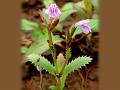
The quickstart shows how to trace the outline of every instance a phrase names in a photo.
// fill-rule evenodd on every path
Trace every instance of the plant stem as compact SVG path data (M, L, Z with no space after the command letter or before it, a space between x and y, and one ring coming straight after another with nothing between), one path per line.
M53 43L52 38L51 31L48 30L48 43L52 54L53 60L54 65L56 69L56 73L58 73L58 70L56 58L56 50Z
M69 45L71 38L69 30L68 30L66 34L66 51L69 47ZM65 63L62 68L60 74L62 74L65 68L65 67L68 63L69 59L68 60L66 56L66 60Z
M56 82L57 90L63 90L61 88L61 84L60 77L57 77L56 75Z
M56 50L53 43L52 38L51 32L48 30L48 38L49 42L48 43L52 54L54 65L56 65Z
M52 55L54 64L56 69L56 71L58 71L57 63L56 58L56 50L53 43L52 38L51 32L52 31L48 30L48 41L49 39L48 43L51 50ZM56 74L55 78L56 80L56 84L57 90L63 90L61 89L61 85L60 76L59 78ZM59 72L55 72L57 73Z

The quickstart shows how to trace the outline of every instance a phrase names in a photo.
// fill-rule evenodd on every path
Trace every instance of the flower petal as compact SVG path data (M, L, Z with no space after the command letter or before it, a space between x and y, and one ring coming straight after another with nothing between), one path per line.
M47 14L51 17L56 18L57 18L61 15L61 11L60 10L56 4L51 4L45 12Z
M81 26L80 24L81 30L82 28L83 33L88 34L90 31L91 33L91 27L90 26L86 24L82 24Z
M79 25L86 24L90 22L90 19L85 19L87 20L82 20L76 23L75 26L75 27Z

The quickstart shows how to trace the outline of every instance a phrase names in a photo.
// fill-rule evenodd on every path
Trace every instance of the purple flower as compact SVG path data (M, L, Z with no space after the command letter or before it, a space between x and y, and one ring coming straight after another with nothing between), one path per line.
M85 19L87 20L82 20L76 23L75 26L76 28L76 26L80 26L80 28L81 28L83 33L88 34L90 31L91 33L91 28L88 24L88 22L91 20L89 19Z
M61 16L61 11L60 10L56 4L51 4L45 12L47 14L51 17L54 18L59 18L60 14Z

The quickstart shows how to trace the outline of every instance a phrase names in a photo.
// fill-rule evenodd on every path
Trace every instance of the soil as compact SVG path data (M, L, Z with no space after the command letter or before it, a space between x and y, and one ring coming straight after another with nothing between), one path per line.
M83 33L76 36L75 39L72 40L71 46L72 56L70 60L74 58L77 58L78 56L85 55L89 56L93 58L93 61L85 67L83 67L77 71L74 72L69 75L66 81L64 90L82 90L81 88L81 87L85 88L83 90L99 90L98 83L99 83L98 70L99 69L98 64L98 52L99 45L98 47L99 41L99 34L98 32L94 32L91 36L90 43L86 43L87 38ZM30 62L27 62L22 65L22 90L49 90L49 86L52 85L56 84L55 83L54 77L47 72L43 70L40 72L38 71L34 65ZM28 2L26 2L22 3L22 16L26 18L37 23L40 23L41 21L38 11L38 10L43 8L44 6L40 0L28 0ZM32 32L26 32L28 33L22 32L20 33L22 33L21 37L23 37L21 46L22 45L31 46L34 41L32 41L30 36ZM80 19L78 17L74 17L75 15L76 14L72 14L71 16L67 18L67 21L69 21L73 23L64 22L66 26L64 26L64 30L65 29L70 25ZM66 3L67 2L77 2L80 0L55 0L55 1L60 7ZM60 52L64 52L65 50L65 42L62 42L61 45L57 45L56 43L55 47L57 48L57 54ZM82 82L81 75L82 73L85 82L82 86ZM47 58L51 58L51 55L46 55L42 54ZM54 32L54 34L63 34L59 32L58 32ZM23 43L24 40L24 45ZM25 43L27 42L27 44ZM26 39L26 42L25 41Z

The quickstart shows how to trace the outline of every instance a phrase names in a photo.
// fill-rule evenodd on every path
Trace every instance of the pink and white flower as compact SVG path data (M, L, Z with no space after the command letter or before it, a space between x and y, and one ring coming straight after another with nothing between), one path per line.
M56 4L52 4L47 8L48 9L44 12L50 16L48 17L56 18L54 19L59 18L60 14L61 16L61 11L60 10Z
M80 26L81 29L83 33L87 34L91 32L91 28L88 24L90 21L90 19L85 19L87 20L82 20L76 23L75 26L75 27Z

